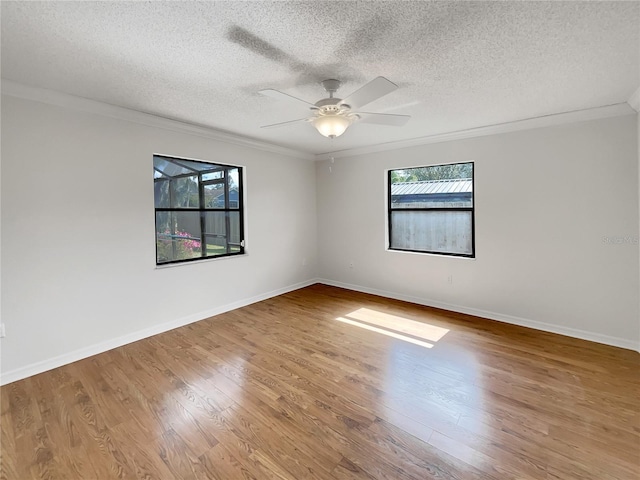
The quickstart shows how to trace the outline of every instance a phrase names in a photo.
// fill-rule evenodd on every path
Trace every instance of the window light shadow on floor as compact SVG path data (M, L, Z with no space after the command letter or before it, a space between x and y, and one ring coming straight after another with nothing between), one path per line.
M346 324L361 328L421 346L426 348L430 348L450 331L448 329L394 315L389 314L366 308L361 308L341 317L335 319Z

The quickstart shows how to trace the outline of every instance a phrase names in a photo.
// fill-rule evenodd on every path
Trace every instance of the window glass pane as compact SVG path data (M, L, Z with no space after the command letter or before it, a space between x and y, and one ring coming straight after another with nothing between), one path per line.
M206 255L211 256L222 255L227 253L227 247L226 238L205 234L206 248Z
M202 179L203 181L207 181L215 179L220 179L224 178L224 170L208 173L206 173L202 175Z
M239 209L240 200L239 195L240 195L239 186L240 178L239 180L240 172L238 168L233 168L228 170L229 186L230 191L229 196L229 208L234 209Z
M472 211L391 211L391 236L390 247L400 249L471 255L473 251L472 244Z
M215 184L204 185L205 208L225 208L224 183L215 183Z
M240 230L240 216L239 212L205 212L205 233L228 238L230 243L240 243L241 239Z
M236 188L237 190L239 183L239 169L237 168L232 168L228 170L228 175L229 179L230 189Z
M175 163L170 161L170 159L162 157L154 156L153 163L154 161L154 168L158 171L162 172L162 174L168 177L172 177L181 175L191 173L191 171L183 166Z
M171 208L199 208L199 201L198 178L197 176L192 176L188 177L183 177L171 179L173 191Z
M226 212L205 212L205 233L223 236L226 238Z
M391 209L408 208L460 208L473 206L473 163L460 163L462 164L441 165L395 170L391 171Z
M217 174L211 172L218 172L218 175L222 172L222 176L226 167L223 165L219 165L205 162L193 161L183 159L160 156L154 156L153 159L154 165L154 169L161 172L164 175L168 177L174 177L192 173L203 173L203 175L215 175L208 178L223 178L219 176L214 176Z
M174 163L190 171L202 172L206 172L219 169L220 167L219 165L196 161L192 161L183 159L178 159L170 158L169 161Z
M229 233L229 244L236 244L236 247L239 247L239 243L241 242L240 227L240 216L239 212L226 212L229 219L230 230Z
M170 204L169 181L168 179L159 179L154 181L154 190L155 208L169 208Z
M205 212L205 232L207 247L207 255L212 255L236 252L241 250L240 241L241 243L240 226L240 212Z
M231 209L239 209L239 192L237 187L233 187L235 188L230 189L229 196L229 204L228 208Z
M202 257L201 241L200 212L156 212L156 240L157 264L174 261Z
M227 254L227 235L226 212L205 212L205 228L206 250L208 256L213 255Z

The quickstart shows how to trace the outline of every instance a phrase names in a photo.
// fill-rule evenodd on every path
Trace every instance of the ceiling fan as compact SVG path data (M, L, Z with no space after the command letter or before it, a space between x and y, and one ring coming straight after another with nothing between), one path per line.
M261 90L259 93L265 96L307 107L314 113L309 117L265 126L261 128L270 128L284 126L304 122L309 122L324 136L332 139L343 134L350 125L357 121L376 124L395 126L403 126L411 117L407 115L384 114L355 111L362 107L396 90L398 86L387 79L379 76L342 100L334 96L341 84L340 80L328 79L320 82L330 97L321 99L314 104L279 91L271 89Z

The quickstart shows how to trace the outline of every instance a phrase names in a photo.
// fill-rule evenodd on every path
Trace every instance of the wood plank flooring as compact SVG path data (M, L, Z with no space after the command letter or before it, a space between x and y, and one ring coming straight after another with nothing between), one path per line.
M122 478L167 479L371 479L404 480L444 479L637 480L640 476L640 357L639 353L322 285L314 285L144 340L1 387L1 479L99 479Z

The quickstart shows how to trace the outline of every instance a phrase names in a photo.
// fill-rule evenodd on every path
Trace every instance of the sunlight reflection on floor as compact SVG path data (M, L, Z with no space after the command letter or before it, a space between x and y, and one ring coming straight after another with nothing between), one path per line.
M399 424L419 438L433 438L438 441L439 448L451 450L457 448L457 441L437 433L437 429L457 429L459 422L464 422L461 428L467 429L475 435L483 435L487 430L487 418L478 359L473 352L453 342L442 349L427 355L421 355L418 351L410 352L399 343L391 346L387 349L379 381L383 382L380 417L395 424ZM367 308L360 308L335 319L339 322L431 349L451 331L447 328ZM464 451L465 458L475 465L483 461Z
M362 328L374 332L383 334L390 337L398 339L421 346L427 348L432 348L433 344L426 342L390 331L360 322L341 317L337 317L336 320L348 324Z
M335 319L341 322L378 333L407 342L427 348L432 348L436 342L446 335L449 331L448 329L394 315L389 314L366 308L361 308L341 317Z

